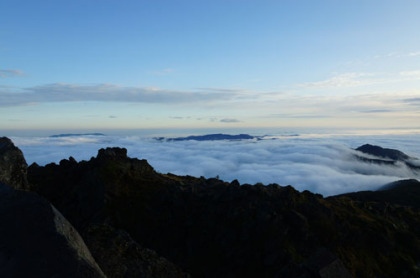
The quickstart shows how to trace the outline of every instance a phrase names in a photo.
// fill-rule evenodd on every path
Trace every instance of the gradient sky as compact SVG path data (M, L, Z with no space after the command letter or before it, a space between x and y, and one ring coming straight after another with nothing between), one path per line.
M60 1L1 0L0 6L0 130L21 129L73 129L239 127L293 127L420 128L420 1L390 0L251 1L243 0L182 1L84 0Z

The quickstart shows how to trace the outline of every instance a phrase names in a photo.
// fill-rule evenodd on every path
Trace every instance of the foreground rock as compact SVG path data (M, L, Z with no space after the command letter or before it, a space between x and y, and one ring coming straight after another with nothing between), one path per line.
M267 185L241 185L237 182L227 183L217 179L209 179L158 173L144 160L127 158L125 149L110 148L100 150L97 157L88 161L76 162L73 158L41 167L34 165L28 168L28 176L32 189L49 199L80 232L95 257L108 276L117 277L135 277L141 273L150 277L164 277L170 273L175 277L186 277L188 272L194 277L414 277L420 277L420 213L418 209L372 200L360 200L351 196L341 196L326 198L306 191L301 193L289 186ZM144 274L143 267L154 270Z
M10 139L5 137L0 137L0 181L13 187L17 189L28 189L27 174L27 164L21 151L21 150L16 147Z
M59 165L51 164L44 167L40 167L34 164L29 169L33 190L48 198L75 226L84 238L87 245L100 266L109 278L116 277L190 277L181 268L149 249L140 244L143 241L133 240L125 226L120 226L115 217L124 218L126 213L131 215L136 212L127 207L127 211L119 211L120 205L124 204L130 207L132 202L141 201L142 196L132 195L133 199L126 199L124 194L129 193L126 188L132 188L133 182L140 180L153 184L154 180L163 180L145 160L128 159L126 150L117 148L100 149L97 157L88 162L77 163L73 158L61 161ZM135 220L131 225L137 225Z
M15 190L0 182L0 277L93 277L106 277L98 266L78 233L68 221L45 199L33 193Z

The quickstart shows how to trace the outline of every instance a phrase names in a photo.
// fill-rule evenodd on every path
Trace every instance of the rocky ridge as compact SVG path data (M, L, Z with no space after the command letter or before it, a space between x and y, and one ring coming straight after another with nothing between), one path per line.
M338 196L326 198L307 191L299 192L290 186L268 185L240 185L236 180L230 183L219 180L157 173L146 161L127 157L127 150L120 148L108 148L99 150L97 157L79 163L72 158L41 167L33 163L28 169L28 189L44 197L56 207L81 235L96 262L107 277L420 277L420 211L414 206L402 205L392 199L381 201L369 196L362 200L353 196ZM400 186L391 187L398 193Z

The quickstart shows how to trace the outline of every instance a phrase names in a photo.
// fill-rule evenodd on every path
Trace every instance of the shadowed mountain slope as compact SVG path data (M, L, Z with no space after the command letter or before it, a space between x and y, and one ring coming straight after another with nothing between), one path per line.
M413 179L408 180L403 180L394 182L384 186L376 191L365 191L343 194L340 196L346 196L356 200L365 201L372 201L384 203L395 204L412 207L420 210L420 181Z
M144 160L133 159L126 156L126 150L119 148L100 149L97 157L88 161L76 162L73 158L43 167L31 165L28 176L33 190L49 199L75 226L85 238L93 237L86 242L96 259L107 251L97 239L108 232L103 230L97 231L94 227L108 227L112 235L116 229L140 246L153 250L171 261L195 277L416 277L420 276L418 265L420 261L420 212L414 209L372 201L362 201L346 196L341 196L325 199L321 196L307 191L301 193L289 186L269 185L240 185L236 181L229 183L216 179L209 179L158 173Z

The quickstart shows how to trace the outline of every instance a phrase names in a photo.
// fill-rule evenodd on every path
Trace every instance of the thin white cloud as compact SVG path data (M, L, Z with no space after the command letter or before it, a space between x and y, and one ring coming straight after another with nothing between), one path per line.
M365 86L379 83L380 80L372 78L373 74L365 73L342 73L344 74L339 74L328 79L320 81L315 82L311 82L300 84L298 86L309 88L343 88L352 87Z
M403 71L399 73L401 76L407 78L411 80L420 80L420 70L415 70L411 71Z
M411 57L420 56L420 51L414 51L410 52L392 52L385 54L381 55L377 55L373 57L374 59L389 58L398 58Z
M395 73L384 74L378 73L346 73L338 74L328 79L315 82L310 82L299 84L298 83L298 87L310 88L333 89L338 89L356 87L368 86L407 81L420 80L420 70L412 70L408 71L403 71Z
M420 51L415 51L417 52L413 52L409 53L409 56L413 56L411 57L416 56L420 56Z
M152 72L151 73L155 75L163 76L171 74L173 71L174 73L174 69L170 68L166 68L166 69L154 71Z
M3 78L13 77L20 76L24 75L23 71L19 70L5 69L1 70L0 68L0 77Z

